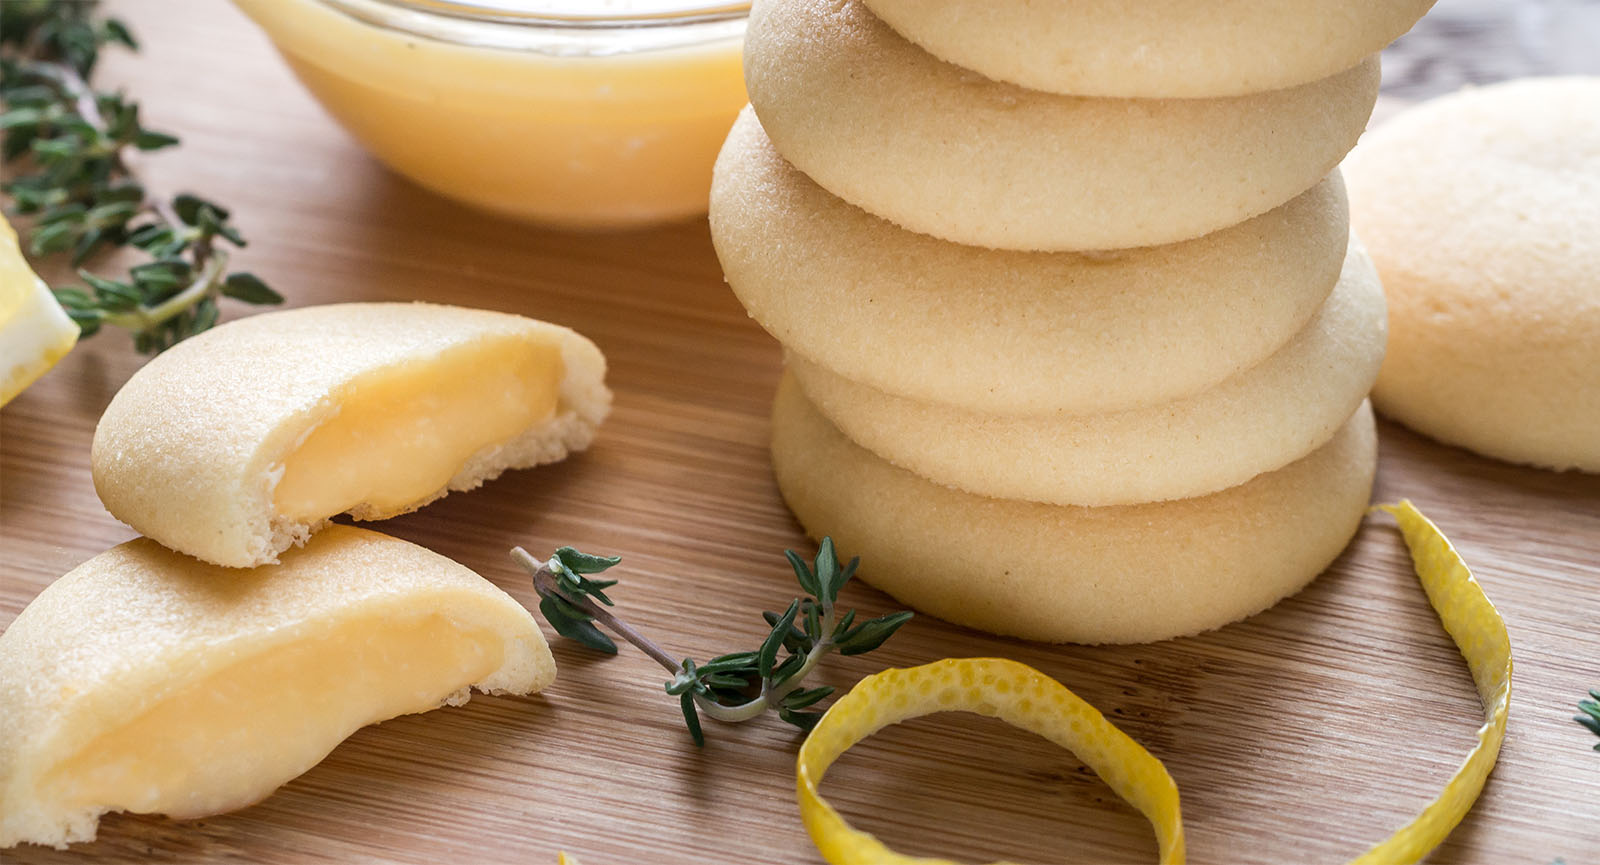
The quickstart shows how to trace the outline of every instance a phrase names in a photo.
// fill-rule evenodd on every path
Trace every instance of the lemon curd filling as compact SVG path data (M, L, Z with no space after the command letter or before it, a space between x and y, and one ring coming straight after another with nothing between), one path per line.
M402 510L441 491L469 458L484 448L505 442L555 414L564 370L557 342L522 339L492 340L448 352L433 360L373 372L356 378L335 395L336 414L311 430L281 463L282 473L273 494L275 512L294 521L312 522L362 506L382 515Z
M354 617L323 634L258 653L180 687L149 710L99 735L77 754L53 768L38 789L62 807L160 813L180 818L211 814L252 804L311 767L360 727L400 715L433 709L470 683L479 681L500 666L505 647L499 637L489 630L464 628L440 615L398 617L392 614Z

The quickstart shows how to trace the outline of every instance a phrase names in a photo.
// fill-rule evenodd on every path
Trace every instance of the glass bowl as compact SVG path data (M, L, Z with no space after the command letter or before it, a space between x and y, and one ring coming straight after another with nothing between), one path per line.
M517 219L567 228L629 227L676 220L705 212L714 156L745 100L740 56L749 4L679 0L234 0L268 35L300 81L368 151L396 171L440 195Z

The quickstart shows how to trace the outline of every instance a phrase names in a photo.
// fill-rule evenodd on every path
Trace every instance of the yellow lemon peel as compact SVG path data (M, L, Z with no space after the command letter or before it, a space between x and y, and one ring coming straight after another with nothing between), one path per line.
M942 860L907 857L893 852L870 834L852 828L821 795L818 788L828 767L847 749L886 726L923 715L945 711L967 711L995 718L1039 735L1075 753L1119 795L1147 816L1156 832L1162 863L1183 863L1185 852L1177 786L1161 762L1066 687L1025 664L998 658L947 659L914 668L887 670L865 678L833 706L801 746L797 762L797 790L802 818L816 846L828 862L880 865L941 865Z
M1454 547L1438 528L1407 499L1395 504L1374 507L1395 517L1413 560L1415 571L1436 613L1468 663L1485 710L1485 721L1478 731L1478 742L1437 797L1406 826L1353 861L1351 865L1375 865L1379 863L1416 862L1443 841L1473 806L1497 758L1505 733L1510 697L1513 665L1509 637L1503 619Z
M797 792L802 820L822 856L833 865L950 865L946 860L910 857L895 853L870 834L854 829L820 794L819 787L828 768L848 749L884 727L916 717L943 711L965 711L993 717L1042 736L1075 753L1119 795L1149 818L1157 837L1161 864L1181 865L1186 857L1177 786L1162 763L1070 690L1031 667L1004 658L947 659L914 668L887 670L863 679L828 711L801 747L797 760ZM1475 802L1496 759L1505 731L1512 672L1510 645L1503 620L1447 538L1408 501L1375 507L1394 516L1411 553L1416 573L1440 619L1469 664L1485 708L1486 720L1478 734L1479 742L1438 796L1410 823L1354 861L1352 865L1417 861L1444 840Z

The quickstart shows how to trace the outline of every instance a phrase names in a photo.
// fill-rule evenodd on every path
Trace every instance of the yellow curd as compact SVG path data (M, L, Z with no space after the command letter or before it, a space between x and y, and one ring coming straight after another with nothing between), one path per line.
M623 227L674 220L705 212L713 161L745 98L740 58L748 4L689 0L234 0L266 32L302 83L364 147L394 170L441 195L515 218L570 228Z

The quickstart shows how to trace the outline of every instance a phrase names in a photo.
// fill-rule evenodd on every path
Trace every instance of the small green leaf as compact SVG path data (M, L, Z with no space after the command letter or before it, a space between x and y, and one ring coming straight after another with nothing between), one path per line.
M88 309L68 308L67 312L69 316L80 329L80 337L86 338L95 334L100 329L102 322L102 315L98 310Z
M758 651L758 671L763 678L770 678L772 674L778 652L789 635L799 609L798 599L790 603L786 611L778 620Z
M785 707L778 710L780 719L806 732L810 732L822 718L822 713L814 712L797 712Z
M216 227L216 231L236 246L242 248L248 245L243 235L230 223L226 222L221 222Z
M797 580L804 591L814 597L821 593L815 576L801 557L792 550L785 550L785 555L794 570Z
M74 245L70 259L70 263L75 267L83 263L95 250L101 243L105 233L99 229L91 229L81 234Z
M822 686L814 689L800 689L787 694L781 702L784 707L790 709L802 709L821 701L831 695L835 689L830 686Z
M37 125L45 119L45 112L35 108L16 108L0 114L0 132L20 127ZM13 100L7 99L9 104L16 104Z
M789 656L773 670L770 679L774 687L783 685L793 676L797 674L804 665L806 659L804 655L794 654Z
M694 700L694 695L690 693L685 693L680 698L681 709L693 741L697 747L703 747L705 743L703 732Z
M140 307L143 297L135 287L116 281L103 278L80 268L77 274L94 289L95 295L100 304L109 310L118 312L129 311Z
M86 222L93 226L101 228L119 227L124 225L139 212L139 207L137 203L125 201L112 201L112 202L96 206L88 211L85 217Z
M539 606L541 612L558 634L578 642L592 649L613 655L617 653L617 648L614 642L591 623L586 615L557 598L545 595L541 600Z
M788 633L784 638L783 647L791 652L801 653L809 650L811 646L811 641L806 633L792 624ZM762 616L769 626L775 628L780 618L779 614L769 611L763 611Z
M285 298L253 274L248 272L237 272L229 275L222 285L221 293L225 296L251 304L262 305L272 305L281 304Z
M556 550L554 556L566 568L576 574L588 574L601 573L620 563L621 558L592 555L581 552L570 546L565 546Z
M866 621L839 638L836 644L840 653L847 656L867 653L879 647L901 626L913 617L913 612L901 611Z
M178 137L165 133L142 129L133 137L132 144L141 151L151 151L180 144Z
M848 632L857 615L857 611L853 609L848 611L840 620L835 627L831 638L835 643L844 633Z
M757 676L757 652L742 652L723 655L711 659L701 666L700 669L703 673L746 672Z
M207 297L196 304L193 310L194 319L188 329L191 336L208 330L215 326L219 319L219 310L216 302L213 298Z
M51 289L55 297L61 305L69 310L76 309L91 309L96 305L96 301L87 292L75 287L63 287Z
M67 250L76 242L76 226L64 223L57 223L37 228L32 234L29 245L30 254L34 256L42 256Z
M185 193L175 196L172 202L172 209L182 221L190 225L199 226L203 220L215 223L225 220L229 214L225 208L192 194Z
M139 45L129 28L120 19L108 17L101 22L101 26L105 41L119 43L131 50L138 50Z
M699 680L710 688L735 691L741 690L749 687L752 683L751 679L742 676L726 673L716 673L706 674L702 672Z
M820 543L814 566L814 570L821 593L818 598L826 603L833 603L837 598L839 588L837 584L838 572L838 563L832 539L825 536Z
M805 651L808 651L815 642L823 637L822 628L820 605L807 598L802 605L804 611L805 623L803 630L804 634L807 638Z

